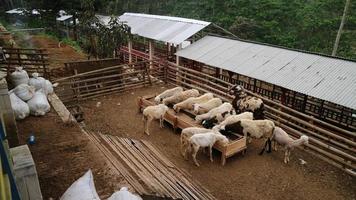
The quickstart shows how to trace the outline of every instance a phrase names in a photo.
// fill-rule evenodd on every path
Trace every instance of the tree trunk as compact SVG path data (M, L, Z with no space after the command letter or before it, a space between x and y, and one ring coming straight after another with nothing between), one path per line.
M74 40L77 41L77 31L76 20L77 18L76 17L76 13L75 10L72 16L73 16L73 32Z
M344 24L346 19L347 11L349 7L350 3L350 0L346 0L343 14L339 29L337 33L337 34L334 45L332 53L332 56L335 56L337 51L341 35Z

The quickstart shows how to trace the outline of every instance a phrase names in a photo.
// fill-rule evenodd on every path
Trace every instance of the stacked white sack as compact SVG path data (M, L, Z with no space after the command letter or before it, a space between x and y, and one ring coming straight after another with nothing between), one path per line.
M30 110L28 104L20 99L21 98L17 97L15 93L11 92L10 93L10 100L12 109L15 115L15 118L18 120L26 118L30 114Z
M13 84L15 87L21 84L28 84L29 80L29 77L26 71L22 69L24 68L22 67L16 67L14 73L13 71L10 75L10 79Z
M50 111L50 106L45 93L44 93L41 88L40 90L36 91L32 99L31 99L27 102L30 109L30 113L35 116L39 116L44 115L48 112Z
M16 95L18 97L22 100L24 101L28 101L29 100L34 96L35 92L35 88L32 86L30 86L26 84L21 84L19 85L15 88L12 90Z

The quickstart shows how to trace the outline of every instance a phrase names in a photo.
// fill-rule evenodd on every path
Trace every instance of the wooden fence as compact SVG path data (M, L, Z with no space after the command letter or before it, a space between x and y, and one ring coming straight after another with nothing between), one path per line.
M48 61L48 53L46 53L46 49L24 48L3 48L5 51L6 60L0 60L0 64L1 68L6 70L8 74L9 73L13 72L15 69L15 67L21 66L30 74L34 72L38 72L42 77L49 78Z
M86 72L80 73L70 76L54 80L54 82L59 83L59 86L55 88L55 91L59 97L63 102L68 104L96 97L125 91L131 89L146 86L144 85L150 84L158 78L151 80L150 73L158 77L162 77L156 69L153 69L149 72L149 61L137 62L139 63L117 65L98 69Z

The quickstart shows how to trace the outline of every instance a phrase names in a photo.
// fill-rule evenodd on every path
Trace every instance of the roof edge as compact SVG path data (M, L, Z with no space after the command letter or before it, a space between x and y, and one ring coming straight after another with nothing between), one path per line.
M148 18L161 19L175 21L189 23L202 25L207 26L211 24L211 22L210 22L199 20L192 19L179 17L166 16L160 15L156 15L140 13L135 13L125 12L122 16L124 15L129 16L143 17Z

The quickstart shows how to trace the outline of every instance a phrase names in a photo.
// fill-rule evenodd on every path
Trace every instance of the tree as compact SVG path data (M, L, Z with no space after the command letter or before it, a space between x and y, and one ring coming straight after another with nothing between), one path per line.
M107 24L97 18L96 14L95 16L94 0L82 0L81 5L81 11L79 17L80 24L79 25L80 33L82 37L81 44L85 46L87 50L88 54L98 57L103 58L112 57L115 50L121 48L122 44L126 42L129 35L130 35L130 31L129 27L125 24L119 21L117 17L112 16Z
M332 56L335 56L337 51L341 35L346 19L347 12L350 4L350 0L346 0L343 14L342 19L340 23L340 26L338 31L337 34L334 45L333 49Z

